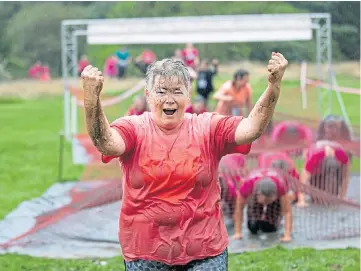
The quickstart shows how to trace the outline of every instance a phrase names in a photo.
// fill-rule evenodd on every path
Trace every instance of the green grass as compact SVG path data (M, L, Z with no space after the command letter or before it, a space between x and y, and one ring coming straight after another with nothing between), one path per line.
M59 131L63 128L62 112L63 108L61 97L51 97L47 96L36 100L24 100L13 98L0 100L0 121L3 125L1 127L0 162L1 166L0 175L0 220L21 202L39 196L50 186L58 180ZM275 248L255 253L244 253L240 255L231 255L229 262L230 270L264 270L268 271L281 270L313 270L317 271L326 270L360 270L360 263L359 250L355 249L318 251L309 249L286 250L282 248ZM8 254L0 256L0 271L37 270L52 270L56 271L65 270L123 270L121 257L106 259L107 265L102 267L97 261L87 260L53 260ZM286 81L283 86L281 99L278 110L295 111L293 107L301 103L291 88L298 88L298 81ZM74 166L71 162L71 147L66 143L64 162L64 179L71 180L77 180L83 170L83 166ZM359 123L359 96L352 95L347 97L347 109L354 124ZM107 109L111 119L121 116L127 109L131 101L130 99L121 104ZM255 100L267 85L262 81L252 82ZM223 80L229 78L218 78L215 87L219 87ZM358 165L352 168L359 171L359 160L354 158L354 163ZM286 97L292 100L291 105L285 102ZM83 120L81 115L79 121Z
M360 270L360 263L359 250L355 249L317 251L313 249L305 249L289 250L279 247L270 249L255 253L245 253L238 255L229 255L229 270L240 271L356 271ZM5 256L0 256L0 270L12 271L19 270L28 271L32 270L61 271L119 271L124 270L122 257L116 257L108 259L86 260L68 260L38 259L27 256L11 255Z

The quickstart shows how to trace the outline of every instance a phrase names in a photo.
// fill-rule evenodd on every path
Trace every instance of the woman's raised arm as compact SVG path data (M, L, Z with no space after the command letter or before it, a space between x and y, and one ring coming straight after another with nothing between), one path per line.
M273 116L274 110L278 100L280 93L280 85L285 71L288 64L288 62L281 53L272 53L272 57L269 61L268 68L269 73L268 82L268 87L258 100L247 118L244 119L239 123L235 133L235 140L238 145L251 143L262 135Z
M84 104L85 110L87 131L95 147L104 155L114 155L119 156L123 154L126 148L125 143L122 137L115 129L111 128L101 106L100 98L100 94L103 87L104 78L98 69L89 65L83 71L81 75L82 82L84 93Z

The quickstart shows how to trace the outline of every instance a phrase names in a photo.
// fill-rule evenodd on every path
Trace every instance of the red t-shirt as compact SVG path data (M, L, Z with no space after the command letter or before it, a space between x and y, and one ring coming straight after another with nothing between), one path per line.
M110 125L115 128L125 141L126 149L120 160L124 175L123 188L123 198L119 222L119 239L124 257L126 261L141 259L163 262L170 265L183 265L193 260L218 255L226 249L228 244L228 236L223 219L220 204L220 186L217 176L218 165L221 157L227 154L227 150L235 147L235 129L243 117L221 116L214 113L194 114L186 114L183 123L171 133L166 135L154 122L149 111L139 116L129 116L118 119ZM113 157L102 156L102 162L109 162Z
M259 180L265 177L272 179L275 183L277 187L277 191L278 197L282 197L286 194L288 190L286 182L283 177L278 171L271 169L257 169L253 171L252 171L248 177L248 179L244 181L240 188L240 194L243 198L247 198L252 195L256 186L255 185Z
M186 108L185 112L187 113L191 113L191 114L195 113L193 109L193 107L194 106L190 105ZM203 108L201 112L198 114L201 114L207 112L206 108Z
M315 173L319 168L326 157L325 148L324 146L318 146L314 143L308 150L306 157L305 166L305 170L310 173ZM349 157L346 151L339 145L334 144L329 146L334 149L335 157L343 166L349 162Z
M282 141L286 143L301 141L306 140L304 141L312 142L312 130L308 127L300 123L291 121L283 121L276 125L273 130L271 136L273 142ZM297 129L298 137L293 138L287 134L287 128L290 127L294 127Z
M146 110L142 111L138 111L136 110L132 107L131 107L128 112L128 114L129 116L134 115L142 115L145 111Z
M145 64L151 64L156 61L156 54L155 56L154 52L150 51L143 51L142 55L142 59Z
M90 64L88 60L80 60L78 64L78 72L82 72L86 66L88 66Z
M188 66L194 68L195 66L195 62L196 56L197 58L199 54L197 49L195 48L189 50L189 49L186 48L182 50L182 56L184 60L186 66Z
M28 73L31 78L35 78L39 76L42 72L43 68L41 65L34 65L29 69Z

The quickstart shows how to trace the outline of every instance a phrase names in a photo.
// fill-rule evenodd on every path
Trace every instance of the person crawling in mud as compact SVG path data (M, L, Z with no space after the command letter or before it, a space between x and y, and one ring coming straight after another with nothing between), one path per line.
M272 142L278 144L295 144L305 142L303 143L310 144L312 141L312 133L311 129L304 125L300 123L293 121L282 121L275 126L272 132L271 137Z
M234 226L235 232L233 239L238 240L243 238L242 228L243 220L243 210L247 205L247 225L248 229L252 235L256 235L261 231L266 233L277 232L280 227L280 222L284 216L285 222L285 229L284 234L279 241L283 242L287 242L291 240L292 224L292 211L290 199L288 192L288 188L287 183L283 176L275 169L270 168L268 169L257 169L251 173L241 186L238 192L235 211L234 214Z
M317 135L317 141L321 140L338 141L342 140L349 141L351 140L351 133L349 128L345 121L342 117L334 115L328 115L320 124L318 128Z
M349 182L350 160L349 156L343 147L339 144L335 142L324 140L317 142L309 147L301 175L301 183L310 185L320 190L341 198L345 198L347 191ZM299 198L298 207L304 207L307 205L304 193L300 193ZM310 196L313 202L317 201L317 196Z
M258 156L258 167L266 169L267 168L272 168L278 171L284 178L289 189L288 194L292 203L296 203L298 200L298 195L300 179L300 176L292 159L286 152L280 151L275 152L264 152Z

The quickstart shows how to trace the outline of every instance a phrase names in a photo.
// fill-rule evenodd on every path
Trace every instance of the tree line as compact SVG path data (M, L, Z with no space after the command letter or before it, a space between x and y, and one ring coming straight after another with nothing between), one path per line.
M27 69L38 59L49 66L53 76L59 76L61 72L61 54L60 25L62 20L69 19L87 19L185 16L254 14L325 12L331 13L332 18L332 37L333 57L334 61L343 60L360 60L360 2L343 2L339 1L319 2L182 2L83 2L0 2L0 65L6 60L6 69L14 78L26 76ZM212 44L197 44L201 56L216 57L222 62L245 60L265 61L269 56L269 52L275 50L284 52L291 62L304 60L315 61L315 40L311 41L294 42L242 43ZM88 46L83 39L79 47L79 54L87 54L91 62L97 65L103 65L105 59L116 51L119 46ZM147 45L161 58L171 56L180 45ZM133 56L140 54L143 46L139 45L127 46Z

